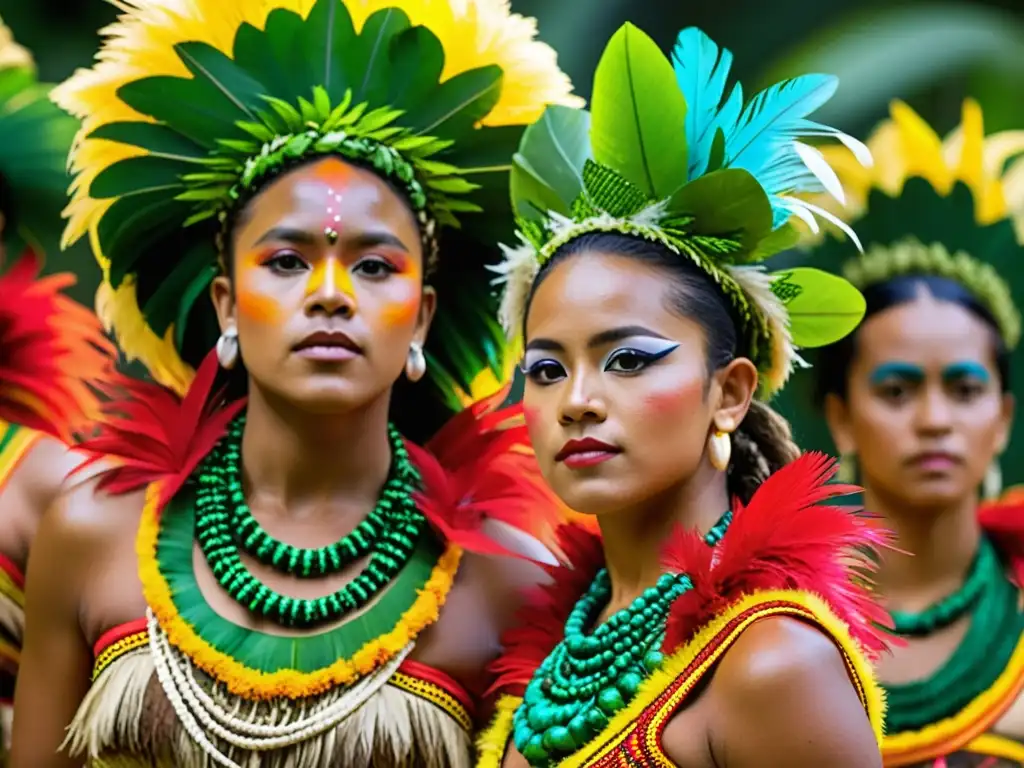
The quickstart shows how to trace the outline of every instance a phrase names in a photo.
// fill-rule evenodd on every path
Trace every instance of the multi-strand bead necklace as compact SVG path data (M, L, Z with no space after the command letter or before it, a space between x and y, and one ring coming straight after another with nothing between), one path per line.
M389 424L392 463L388 479L375 508L353 531L339 541L320 548L299 548L274 538L259 525L246 503L242 484L240 447L244 416L233 421L225 436L207 457L195 477L196 501L196 539L218 583L232 598L252 612L286 627L307 628L337 620L364 607L401 571L410 558L427 522L416 506L413 495L421 481L397 430ZM239 557L243 551L276 571L302 578L315 578L335 574L369 554L369 562L359 575L334 593L313 600L282 595L255 578Z
M523 702L513 717L513 741L521 754L534 768L547 768L577 750L601 732L615 714L631 702L642 682L663 663L661 646L671 605L680 596L692 588L692 582L686 574L667 573L628 606L614 614L588 634L588 630L611 596L611 585L607 570L601 569L566 621L563 639L539 667L526 689ZM708 546L715 546L722 538L733 516L728 511L704 538Z

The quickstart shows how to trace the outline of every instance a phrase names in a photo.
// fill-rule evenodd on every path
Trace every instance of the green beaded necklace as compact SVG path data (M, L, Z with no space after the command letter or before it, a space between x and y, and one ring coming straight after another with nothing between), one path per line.
M547 768L579 749L603 729L613 715L629 704L644 679L662 665L663 656L660 650L671 605L680 596L692 588L692 582L686 574L663 573L656 584L589 634L584 634L611 595L611 585L607 570L601 568L588 590L573 609L565 625L564 638L539 667L525 691L523 704L515 711L513 739L517 749L533 768ZM722 538L732 518L731 512L727 512L704 538L710 546L716 545Z
M983 593L994 571L1001 574L1002 570L994 547L983 537L966 579L959 589L920 612L891 611L894 633L903 636L926 636L952 624L975 607Z
M206 458L195 477L196 520L195 534L205 558L222 588L235 600L250 611L286 627L306 628L335 621L366 606L406 566L427 523L415 505L413 494L421 480L396 429L388 426L393 459L390 475L375 510L353 532L340 541L321 548L301 549L273 538L258 525L245 502L240 469L240 446L245 417L240 417L231 424L225 436ZM334 593L315 599L302 599L281 595L258 580L241 561L242 550L278 571L306 578L337 572L367 553L370 561L359 575Z
M886 732L891 734L918 730L955 714L988 689L1007 667L1024 629L1024 617L1019 608L1019 591L1006 577L1003 566L993 545L987 538L982 538L968 581L975 580L980 582L979 594L974 598L970 625L962 641L948 660L929 677L909 683L885 686L887 703ZM948 613L934 611L930 608L922 614L933 614L932 622L944 620ZM915 629L925 622L919 620L910 622Z

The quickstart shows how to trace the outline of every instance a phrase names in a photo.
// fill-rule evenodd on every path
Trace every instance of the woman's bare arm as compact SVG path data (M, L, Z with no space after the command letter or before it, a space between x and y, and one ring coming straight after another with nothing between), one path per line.
M882 768L878 744L838 648L824 633L810 625L788 617L763 620L748 628L723 659L708 690L711 700L708 741L713 764L721 768L791 768L795 766L814 766L818 768ZM669 724L664 736L664 748L671 758L674 739L680 736Z
M100 556L104 541L104 528L92 486L88 484L57 500L44 517L30 553L26 583L26 629L16 689L13 737L9 768L71 768L83 765L83 759L71 759L58 751L69 725L90 684L92 653L81 627L81 588L95 559Z

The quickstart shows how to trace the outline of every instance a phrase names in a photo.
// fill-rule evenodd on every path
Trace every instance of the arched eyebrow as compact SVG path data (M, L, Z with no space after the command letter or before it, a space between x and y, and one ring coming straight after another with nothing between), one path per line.
M643 326L637 325L630 325L613 328L594 334L588 341L587 348L595 348L626 339L639 336L668 340L665 336ZM532 340L526 345L525 350L564 351L564 346L558 342L552 339L540 337Z
M353 232L349 233L342 232L342 238L347 246L360 249L371 248L375 246L385 245L400 249L404 252L409 253L409 249L403 241L391 232L383 231L364 231L357 233ZM271 241L286 242L296 245L310 246L316 244L318 240L326 240L326 233L309 231L292 227L274 227L259 237L255 244L257 246Z

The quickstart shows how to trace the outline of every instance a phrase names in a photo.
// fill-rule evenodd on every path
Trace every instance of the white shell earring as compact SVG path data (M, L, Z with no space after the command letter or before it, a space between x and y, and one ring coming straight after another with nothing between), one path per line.
M708 455L710 463L719 471L725 471L728 467L731 456L731 438L729 433L717 429L709 439L708 448Z
M413 382L417 382L425 375L427 366L425 357L422 346L414 341L410 346L410 348L405 367L405 372L408 379Z
M239 349L237 328L230 326L223 331L216 344L216 352L218 360L222 368L229 370L233 369L237 363L239 355Z

